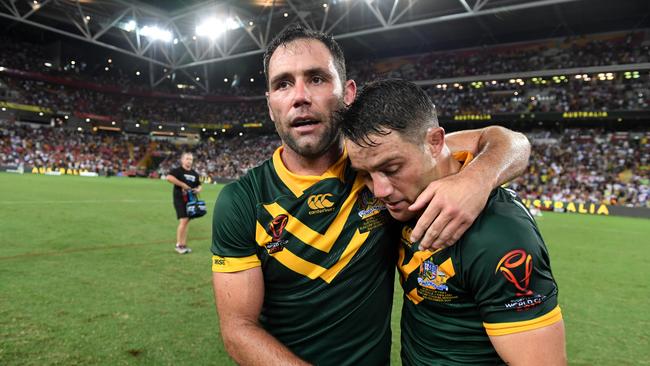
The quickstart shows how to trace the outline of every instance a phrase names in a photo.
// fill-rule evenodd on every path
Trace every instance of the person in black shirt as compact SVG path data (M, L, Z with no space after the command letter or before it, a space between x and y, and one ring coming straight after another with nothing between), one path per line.
M198 173L192 169L193 159L192 153L186 152L181 155L181 165L171 170L167 176L167 181L174 185L173 192L173 202L179 222L177 230L177 242L174 250L180 254L184 254L191 253L191 249L186 245L189 219L186 209L186 205L188 201L188 196L187 192L192 191L195 195L201 191L201 186Z

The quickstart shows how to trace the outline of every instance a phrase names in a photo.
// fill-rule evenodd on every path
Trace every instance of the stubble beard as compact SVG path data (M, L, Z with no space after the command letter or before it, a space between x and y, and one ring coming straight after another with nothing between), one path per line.
M300 143L299 138L295 138L287 131L281 131L281 129L276 129L282 140L289 148L297 153L301 156L308 159L315 159L322 156L336 144L340 143L341 139L341 133L340 129L342 113L346 107L342 98L338 100L335 110L329 115L329 125L324 121L320 122L326 125L322 134L316 142Z

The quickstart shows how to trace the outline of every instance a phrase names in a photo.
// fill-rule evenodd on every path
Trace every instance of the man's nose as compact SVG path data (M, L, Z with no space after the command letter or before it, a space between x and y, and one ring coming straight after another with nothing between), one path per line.
M306 83L302 80L297 80L295 84L294 88L293 107L299 107L306 104L308 105L311 104L311 96L310 91Z
M394 191L392 185L388 179L384 175L380 174L373 174L372 176L373 194L378 198L386 198L391 195Z

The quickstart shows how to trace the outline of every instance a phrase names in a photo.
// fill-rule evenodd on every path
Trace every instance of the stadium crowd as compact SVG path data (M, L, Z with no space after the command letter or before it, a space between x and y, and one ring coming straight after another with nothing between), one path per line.
M0 77L0 89L5 88L9 101L52 109L54 111L74 111L110 117L112 119L149 120L163 122L208 123L229 123L238 124L261 121L266 119L266 106L261 100L256 102L244 102L218 103L189 99L174 99L139 97L116 94L103 93L91 90L85 90L38 81Z
M647 110L650 106L650 87L648 75L637 78L628 80L623 77L610 80L601 80L595 77L586 80L566 77L558 83L553 81L536 78L536 83L529 80L519 83L508 80L483 83L478 88L468 84L440 84L427 88L440 116L447 116L462 114L480 114L536 112L559 112L578 111Z
M398 77L410 80L429 80L441 78L484 75L566 68L647 62L650 58L650 49L645 39L647 32L640 31L632 33L538 41L524 44L434 53L379 60L351 62L349 69L350 76L362 85L364 81L380 77ZM561 82L555 82L548 78L541 83L518 79L487 81L478 86L473 83L438 84L427 87L441 116L478 113L562 112L572 110L632 110L647 109L650 103L649 76L644 71L631 80L619 73L602 80L594 76L577 79L567 74ZM60 110L106 115L113 119L149 120L162 122L209 123L244 123L266 120L266 108L262 97L263 91L251 86L242 94L229 89L217 90L231 95L254 94L261 98L250 101L213 103L187 98L183 99L155 98L77 89L72 87L4 76L0 80L0 88L8 101ZM114 64L109 65L111 72L105 72L103 64L92 67L82 60L72 64L44 66L45 52L41 46L5 38L6 47L0 49L0 65L17 69L79 78L99 84L114 85L141 90L149 89L144 81ZM155 90L179 93L160 84Z
M9 122L2 122L0 126L0 165L27 170L33 167L43 168L83 170L96 173L103 176L135 174L138 162L142 159L146 151L149 140L148 136L108 134L71 133L61 128L45 127L37 127Z
M528 169L523 175L511 182L510 186L524 198L583 203L599 203L637 207L650 207L650 134L634 139L627 133L606 133L600 130L565 130L562 134L553 135L549 132L533 134L529 136L533 146Z
M0 127L0 166L23 167L27 169L33 166L43 167L85 169L103 175L135 175L137 171L147 169L150 177L162 177L177 164L182 151L192 151L195 155L195 170L207 181L238 178L269 157L281 143L277 135L247 135L235 137L204 140L193 146L175 144L169 141L150 140L148 136L113 133L70 133L59 127L35 127L4 122ZM650 134L639 137L624 133L609 133L597 130L566 130L559 134L544 132L529 135L533 145L529 168L526 173L512 182L510 186L525 198L615 204L639 207L650 207Z
M650 109L650 77L645 74L636 79L626 80L622 75L612 80L600 80L596 78L585 80L572 78L562 82L533 83L529 80L514 84L507 80L488 82L477 88L469 84L440 84L427 88L440 116L451 116L461 114L490 113L553 112L582 111L643 110ZM32 80L24 80L0 77L0 89L6 89L7 100L22 104L34 105L58 111L75 111L106 116L115 120L145 120L161 122L192 123L227 123L238 125L245 123L266 121L268 117L264 100L219 103L187 99L173 99L138 97L84 90Z
M602 37L592 36L570 37L559 39L533 42L504 46L487 47L480 49L459 50L429 53L411 56L376 60L370 59L352 62L349 67L352 78L362 83L379 78L400 78L408 80L431 80L455 77L502 74L528 71L562 69L568 68L642 63L650 61L650 46L644 42L646 35L644 31Z
M102 175L146 175L162 178L177 162L181 152L189 150L195 153L195 168L205 180L236 179L270 156L281 141L274 135L207 138L190 147L139 135L100 132L90 133L64 130L65 126L44 126L39 128L11 122L0 122L0 165L8 167L43 167L87 170ZM567 200L649 207L648 190L650 146L647 135L639 140L601 131L566 130L562 135L532 134L533 149L529 170L510 185L527 198ZM650 58L646 30L625 34L557 39L514 45L448 52L438 52L389 59L354 61L349 66L350 76L362 85L364 81L382 77L397 77L413 80L431 80L442 78L592 66L648 62ZM436 105L439 115L585 111L646 110L650 108L650 74L637 71L633 78L629 72L598 75L570 75L542 78L516 79L430 85L426 87ZM106 116L114 119L185 123L226 123L237 124L266 121L269 114L260 89L251 88L247 91L218 90L233 95L257 94L257 99L226 102L209 102L190 98L158 98L97 91L0 74L0 98L5 101L48 108L57 111L78 112ZM0 50L0 66L139 90L151 90L141 78L115 64L90 66L83 60L45 65L47 52L41 46L0 37L7 45ZM165 83L154 90L179 93L171 83Z
M118 86L122 89L137 91L150 90L148 74L144 73L148 64L126 63L111 59L106 59L100 63L95 60L85 59L82 52L74 59L66 59L60 55L61 51L56 43L49 45L41 45L23 41L10 36L0 36L0 41L4 45L0 49L0 67L43 74L94 83L100 85L107 85ZM179 93L178 83L186 83L187 87L182 90L182 94L202 94L203 90L192 82L190 75L172 73L164 81L157 85L155 89L160 92ZM238 75L234 75L234 79L224 86L211 85L211 93L218 95L235 95L239 96L262 95L264 91L242 82ZM137 73L141 68L142 72Z

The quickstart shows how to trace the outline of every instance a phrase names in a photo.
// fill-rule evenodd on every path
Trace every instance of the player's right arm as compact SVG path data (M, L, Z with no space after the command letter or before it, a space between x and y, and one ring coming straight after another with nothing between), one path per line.
M213 286L223 342L229 355L240 365L308 365L262 327L259 321L265 294L264 278L260 259L257 254L257 245L255 239L256 222L255 209L255 201L238 182L224 187L215 204L213 219Z
M261 266L246 270L232 273L213 272L213 285L222 338L227 351L237 364L244 365L308 365L298 357L262 328L258 321L264 298L264 284Z

